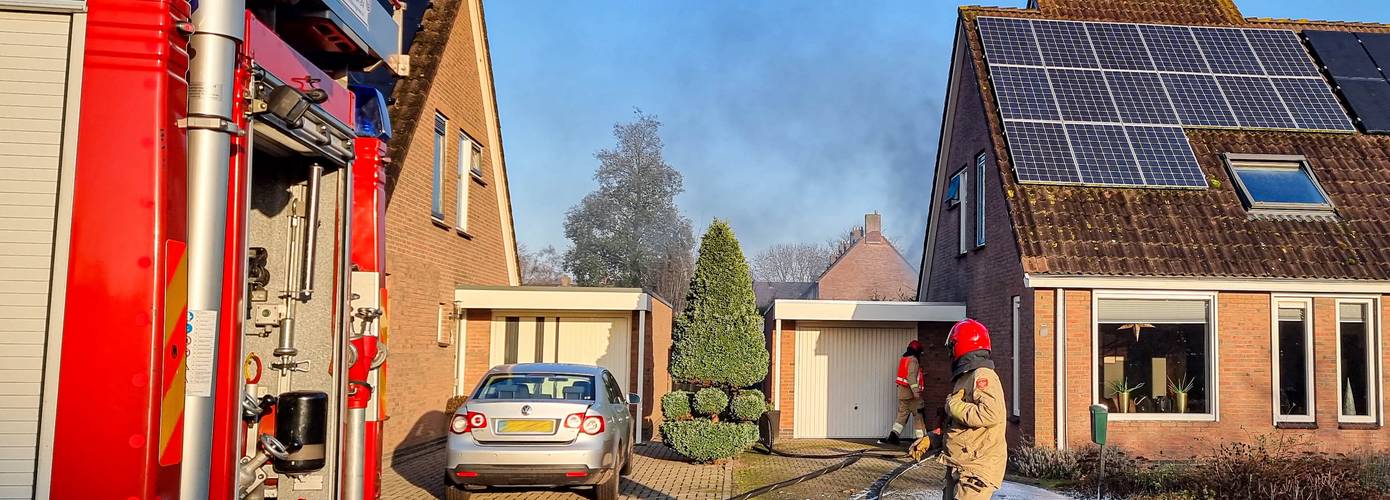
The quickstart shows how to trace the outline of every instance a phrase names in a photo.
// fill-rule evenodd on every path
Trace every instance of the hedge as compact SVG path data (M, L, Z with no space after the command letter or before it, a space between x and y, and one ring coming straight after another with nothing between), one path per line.
M753 423L713 422L703 419L681 421L668 421L663 423L660 428L663 439L666 444L682 455L697 463L705 463L720 459L732 457L747 450L757 441L759 434L758 427Z
M735 419L741 421L750 422L757 421L766 410L765 396L760 390L753 389L738 392L733 398L731 402L731 412Z
M684 309L675 322L669 371L676 381L708 386L747 387L763 381L768 369L769 355L764 340L762 319L757 313L749 268L733 231L726 222L716 219L703 236Z
M697 413L704 416L711 416L720 414L729 406L729 397L722 389L716 388L703 388L696 392L694 399L695 401L694 408Z
M677 390L663 395L660 402L663 417L665 421L686 420L692 417L692 413L691 402L690 403L691 395L689 392Z

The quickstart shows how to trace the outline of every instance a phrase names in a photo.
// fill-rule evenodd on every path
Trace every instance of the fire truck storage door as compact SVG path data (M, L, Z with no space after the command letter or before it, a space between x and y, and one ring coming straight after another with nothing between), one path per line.
M34 491L36 469L45 478L43 462L51 461L51 448L41 452L39 434L42 426L50 444L52 415L40 412L56 391L43 391L46 379L56 383L56 364L48 365L50 376L45 375L45 352L58 346L66 280L67 236L70 228L71 180L76 133L76 95L81 75L69 75L70 56L80 56L82 22L69 13L14 11L0 9L0 115L0 215L0 498L28 498L47 494Z

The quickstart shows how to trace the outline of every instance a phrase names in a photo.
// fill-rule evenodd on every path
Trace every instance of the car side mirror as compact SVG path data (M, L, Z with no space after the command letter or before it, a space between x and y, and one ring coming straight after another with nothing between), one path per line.
M634 405L641 404L642 400L641 395L634 393L629 393L628 400L629 404Z

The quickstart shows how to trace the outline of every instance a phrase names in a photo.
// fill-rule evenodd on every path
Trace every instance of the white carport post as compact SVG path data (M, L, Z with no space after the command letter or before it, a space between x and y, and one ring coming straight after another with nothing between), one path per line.
M650 298L646 297L642 302L644 306L638 310L638 341L637 386L634 392L640 396L644 394L645 348L646 333L645 322L647 311L650 306ZM647 402L643 401L637 405L638 409L636 418L637 424L634 428L636 432L633 442L640 442L643 436L644 424L644 408Z
M780 383L781 353L781 343L780 339L782 332L782 319L774 319L774 336L773 340L774 360L772 368L773 382L773 408L780 411L780 396L782 387Z

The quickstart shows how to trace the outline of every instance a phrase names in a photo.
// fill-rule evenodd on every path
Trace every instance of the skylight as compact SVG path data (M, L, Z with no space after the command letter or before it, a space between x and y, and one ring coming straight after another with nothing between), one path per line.
M1326 194L1302 157L1267 156L1245 157L1228 155L1227 159L1233 178L1247 208L1253 210L1282 211L1304 211L1331 212L1333 207Z

